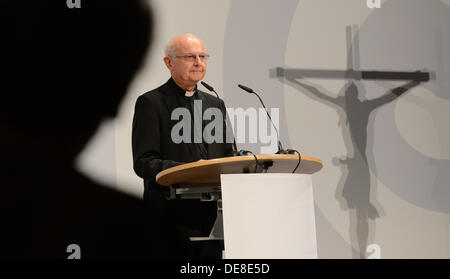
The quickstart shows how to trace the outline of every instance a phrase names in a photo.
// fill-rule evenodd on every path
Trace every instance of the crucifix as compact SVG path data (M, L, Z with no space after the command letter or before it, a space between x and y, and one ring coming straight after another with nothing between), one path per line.
M394 100L407 91L416 86L421 82L429 81L431 73L419 71L411 72L387 71L369 71L359 70L359 41L358 26L346 26L346 38L348 50L347 63L348 70L322 70L277 68L270 71L270 75L295 88L312 99L330 106L338 112L343 129L343 133L347 150L346 158L333 158L333 164L341 168L342 174L336 192L336 197L343 209L352 209L350 221L349 235L354 252L354 257L360 257L364 258L367 248L370 227L369 220L379 217L379 210L370 199L371 180L367 157L371 151L366 149L370 113L377 108ZM372 99L365 99L360 96L360 91L364 89L360 80L405 80L409 82L399 87L389 90L385 95ZM348 82L338 95L328 92L302 80L302 78L348 79Z

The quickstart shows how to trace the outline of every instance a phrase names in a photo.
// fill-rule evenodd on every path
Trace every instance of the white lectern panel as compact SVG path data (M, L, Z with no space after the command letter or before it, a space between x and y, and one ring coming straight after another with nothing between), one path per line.
M317 258L317 247L313 196L311 175L301 174L221 174L223 217L225 253L224 258L229 259L239 259L252 258L256 259L279 258L285 259L292 258Z

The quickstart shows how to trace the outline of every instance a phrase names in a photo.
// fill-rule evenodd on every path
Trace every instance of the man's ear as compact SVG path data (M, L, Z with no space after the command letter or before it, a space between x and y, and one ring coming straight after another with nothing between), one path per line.
M169 70L171 70L173 66L170 57L166 56L163 58L163 60L166 66Z

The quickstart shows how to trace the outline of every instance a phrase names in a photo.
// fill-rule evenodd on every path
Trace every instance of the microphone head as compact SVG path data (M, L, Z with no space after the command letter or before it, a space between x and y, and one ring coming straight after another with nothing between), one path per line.
M214 91L214 88L208 84L203 81L201 81L201 84L210 91Z
M254 93L254 91L250 88L246 86L239 84L238 83L238 87L249 93Z

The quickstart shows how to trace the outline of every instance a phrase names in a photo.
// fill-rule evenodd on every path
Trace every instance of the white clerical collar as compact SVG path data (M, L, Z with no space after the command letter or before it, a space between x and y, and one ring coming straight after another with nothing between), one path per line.
M186 97L192 97L194 95L195 91L196 90L192 91L186 91L185 94Z

